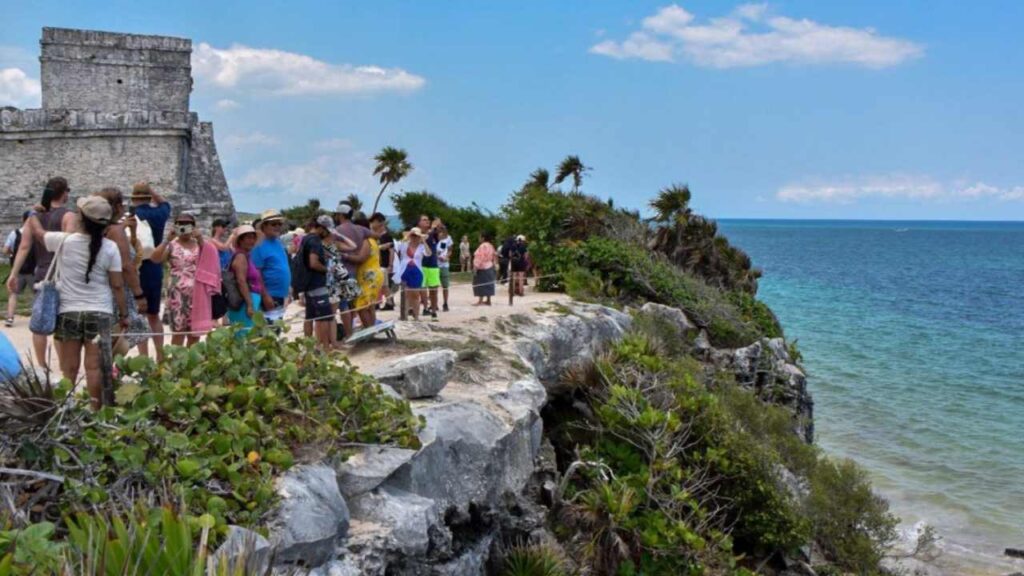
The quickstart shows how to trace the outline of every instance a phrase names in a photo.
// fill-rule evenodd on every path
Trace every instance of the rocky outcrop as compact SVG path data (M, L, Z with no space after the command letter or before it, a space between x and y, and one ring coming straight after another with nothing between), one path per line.
M732 372L738 384L751 390L766 402L786 407L794 413L797 432L808 443L813 443L813 400L807 388L806 375L791 356L784 338L763 339L748 346L731 350L711 350L709 355L716 368Z
M650 302L643 305L641 309L642 313L668 323L674 327L680 334L687 337L697 334L698 327L687 316L682 310L672 307L656 303Z
M557 311L517 317L497 326L500 333L488 341L509 354L486 354L488 365L465 368L462 362L473 355L446 350L410 355L373 372L408 398L430 397L412 402L414 412L426 422L419 435L423 447L416 451L367 446L329 470L337 476L333 487L319 466L314 485L338 492L332 496L288 497L282 506L292 518L298 517L293 501L312 502L317 499L331 511L326 518L338 517L330 502L346 503L352 521L334 534L321 517L309 535L290 537L294 544L276 549L305 555L317 576L479 575L493 571L491 552L510 536L536 543L557 543L544 527L556 480L553 450L545 437L540 411L552 395L563 393L562 376L569 370L591 360L626 332L632 323L631 315L601 306L573 303ZM781 341L764 341L736 350L717 350L709 346L701 353L710 366L734 372L739 383L760 391L773 391L777 398L810 416L811 404L803 375ZM672 322L695 347L702 341L698 330L680 310L648 305L643 311ZM517 367L509 373L493 370L495 361ZM468 347L476 344L473 334L465 336ZM272 543L283 541L272 531ZM415 329L430 334L428 326Z
M337 546L331 559L322 556L328 535L325 525L305 540L318 543L305 548L320 562L312 573L320 576L373 575L482 575L505 526L527 533L543 522L544 512L532 509L522 494L537 470L544 443L540 410L548 399L548 387L557 387L562 372L592 357L624 333L632 320L628 315L600 306L573 304L556 314L540 314L518 323L500 348L514 351L504 360L527 373L498 381L476 382L450 395L445 386L455 375L456 352L447 350L410 355L372 372L383 382L411 399L445 393L428 402L413 402L413 410L426 421L420 433L422 448L416 452L371 446L334 465L339 500L343 493L352 517L346 539Z
M449 350L433 350L404 357L391 364L375 370L370 374L384 384L388 385L408 399L426 398L435 396L447 385L457 358L456 352Z

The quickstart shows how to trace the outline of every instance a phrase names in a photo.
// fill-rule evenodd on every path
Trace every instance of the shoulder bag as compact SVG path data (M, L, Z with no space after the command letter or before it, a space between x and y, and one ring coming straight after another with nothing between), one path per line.
M62 240L44 278L36 287L38 292L33 303L29 327L32 334L49 335L55 333L57 316L59 312L60 302L60 296L56 284L60 274L60 262L64 244L68 237L67 234Z

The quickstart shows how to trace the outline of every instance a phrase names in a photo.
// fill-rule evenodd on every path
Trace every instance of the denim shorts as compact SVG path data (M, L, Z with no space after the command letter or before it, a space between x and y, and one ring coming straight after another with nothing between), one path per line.
M305 302L306 310L305 319L308 320L318 319L324 321L331 319L333 316L333 311L331 306L329 294L325 288L321 288L305 293Z

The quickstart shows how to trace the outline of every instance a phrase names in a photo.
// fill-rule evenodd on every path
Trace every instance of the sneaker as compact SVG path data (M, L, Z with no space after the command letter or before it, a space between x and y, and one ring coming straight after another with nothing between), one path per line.
M445 312L450 312L448 304L443 304L442 311Z
M436 319L437 317L437 311L432 309L429 312L429 316Z
M5 320L5 326L9 327L13 327L14 325L14 317L7 317Z
M382 310L385 311L391 311L395 309L395 305L391 303L388 303L383 306Z

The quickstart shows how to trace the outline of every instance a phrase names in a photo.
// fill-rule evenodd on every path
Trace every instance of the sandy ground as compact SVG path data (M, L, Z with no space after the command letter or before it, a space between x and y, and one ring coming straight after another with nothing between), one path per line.
M568 297L562 294L534 292L532 286L528 287L525 296L517 298L512 306L507 305L507 286L499 286L499 295L492 299L493 306L472 306L476 301L470 285L463 283L452 285L449 302L450 312L439 312L437 319L423 317L418 321L397 322L396 330L399 340L397 348L411 351L431 338L443 340L438 334L444 333L448 328L457 329L461 333L483 333L492 320L517 314L535 314L536 310L554 302L569 301ZM362 343L346 348L345 352L353 364L364 370L369 369L387 359L395 357L395 347L378 342ZM17 350L27 361L32 353L31 334L28 329L28 318L18 316L15 327L2 329ZM286 314L286 321L290 322L290 335L301 335L303 310L301 305L293 302ZM398 320L398 310L378 313L379 320ZM58 370L55 354L51 353L51 369ZM407 346L402 343L407 340L413 341L416 346ZM479 330L467 330L475 327Z

